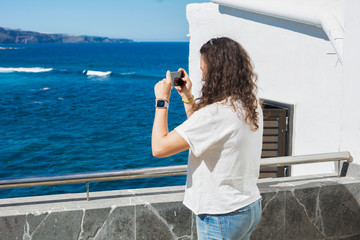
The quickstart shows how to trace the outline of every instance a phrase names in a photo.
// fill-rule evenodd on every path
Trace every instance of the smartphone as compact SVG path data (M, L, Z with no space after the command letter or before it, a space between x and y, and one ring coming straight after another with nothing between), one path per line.
M183 72L171 72L170 75L171 73L171 78L172 86L183 86L185 83L181 78L185 77L184 76Z

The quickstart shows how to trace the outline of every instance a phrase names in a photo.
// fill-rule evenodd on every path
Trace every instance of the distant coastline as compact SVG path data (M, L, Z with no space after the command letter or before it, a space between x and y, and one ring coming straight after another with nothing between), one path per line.
M91 36L82 35L80 36L64 34L52 34L20 30L16 29L12 29L0 27L0 44L16 44L39 43L130 43L134 41L130 39L117 39L105 37Z

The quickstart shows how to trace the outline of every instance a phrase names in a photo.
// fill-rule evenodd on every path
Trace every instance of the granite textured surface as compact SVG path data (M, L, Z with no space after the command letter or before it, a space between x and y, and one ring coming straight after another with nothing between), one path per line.
M8 240L15 239L38 240L47 239L75 239L79 240L92 239L197 239L195 216L182 203L184 187L180 186L171 187L91 193L91 200L87 202L85 194L70 194L10 199L0 199L0 239ZM261 179L258 183L263 199L263 213L260 222L251 239L330 239L360 239L360 179L355 177L338 178L331 176L320 176L294 177L278 179Z
M309 239L360 239L360 179L352 177L339 178L326 176L305 177L274 179L272 182L267 180L257 183L262 192L263 200L263 213L259 225L252 235L252 239L297 239L302 240Z

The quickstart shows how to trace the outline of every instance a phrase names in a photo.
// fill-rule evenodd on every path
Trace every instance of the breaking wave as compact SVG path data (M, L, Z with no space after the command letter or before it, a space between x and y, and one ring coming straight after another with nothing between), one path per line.
M23 68L25 67L11 68L12 67L8 68L0 67L0 73L4 73L19 72L33 73L48 72L53 70L53 68L45 68L37 67Z
M46 68L40 67L0 67L0 73L12 73L16 72L21 73L38 73L51 72L51 74L78 74L85 75L89 77L107 77L109 76L117 78L132 78L137 79L141 78L146 79L159 79L163 78L163 76L159 76L144 74L139 74L135 72L121 72L105 71L89 70L63 69Z
M109 71L104 72L102 71L86 70L85 70L84 69L83 73L89 76L97 76L104 77L108 76L113 72Z
M17 49L21 49L23 48L15 47L0 47L0 50L6 50Z

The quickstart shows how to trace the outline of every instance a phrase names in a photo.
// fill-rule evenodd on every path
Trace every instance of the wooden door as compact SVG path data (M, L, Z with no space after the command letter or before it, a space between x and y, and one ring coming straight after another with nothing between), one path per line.
M286 137L287 125L286 121L287 117L287 109L263 109L264 119L264 128L263 137L262 154L262 158L271 157L286 156ZM284 177L284 167L270 167L265 168L260 168L260 178L277 177Z

